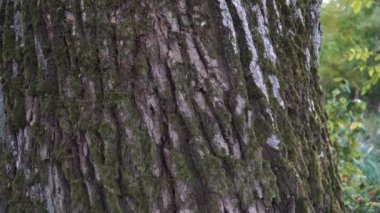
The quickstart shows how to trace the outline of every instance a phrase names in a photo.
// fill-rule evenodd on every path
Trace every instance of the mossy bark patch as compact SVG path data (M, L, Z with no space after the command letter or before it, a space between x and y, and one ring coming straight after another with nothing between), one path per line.
M0 66L5 115L4 133L0 145L0 211L13 211L21 208L26 211L75 212L331 212L344 212L336 166L325 125L326 119L322 106L322 95L318 85L318 68L320 37L319 20L320 1L277 1L273 0L249 1L242 0L194 1L95 1L90 0L70 1L9 1L0 1Z

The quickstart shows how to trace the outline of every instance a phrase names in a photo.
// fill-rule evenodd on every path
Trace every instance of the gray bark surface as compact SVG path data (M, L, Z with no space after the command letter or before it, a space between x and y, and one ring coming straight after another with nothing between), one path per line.
M318 80L319 52L321 37L319 22L320 0L172 0L124 0L0 0L0 69L5 119L0 119L4 131L0 146L0 211L15 212L272 212L345 212L333 151L326 127L326 119Z

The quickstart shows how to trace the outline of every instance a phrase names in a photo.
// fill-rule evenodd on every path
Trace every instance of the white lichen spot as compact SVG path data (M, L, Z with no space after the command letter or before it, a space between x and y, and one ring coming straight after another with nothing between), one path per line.
M13 76L14 78L18 76L20 74L20 70L18 62L14 59L12 61L12 66Z
M235 109L237 114L240 114L238 115L242 114L246 106L246 99L244 99L241 95L237 95L239 96L236 96L236 109Z
M47 201L46 200L47 206L48 213L49 212L55 212L54 206L52 198L52 194L51 196L49 192L47 192L45 193L49 195L47 197L46 195ZM44 190L47 191L48 191L48 189ZM46 188L48 188L47 186Z
M252 123L253 113L250 109L247 113L247 128L250 129L252 128Z
M168 66L171 68L175 67L178 64L184 63L181 56L180 49L177 43L172 45L168 53Z
M267 88L264 82L264 78L261 70L257 62L258 58L257 50L256 49L253 43L253 39L252 34L249 27L248 20L245 9L242 5L241 0L233 0L232 2L237 11L237 13L241 22L242 22L242 26L245 34L245 38L250 52L252 57L250 64L250 71L253 77L254 81L257 86L262 92L269 102L269 97L268 95Z
M44 54L42 46L40 40L37 36L36 34L34 37L34 41L36 48L38 63L39 68L44 69L42 70L46 70L47 66L47 60Z
M268 145L277 150L279 150L279 147L280 141L276 135L272 135L269 139L268 137L267 143Z
M266 25L267 23L268 25L268 16L267 1L265 0L261 0L262 10Z
M24 143L23 130L21 129L19 129L16 139L17 141L17 153L16 168L19 169L23 167L21 167L23 154L24 149L23 151L24 146L23 148Z
M109 18L110 23L115 24L116 24L120 23L122 19L121 15L121 11L120 9L116 9L116 10L111 12Z
M319 27L314 27L313 38L313 42L314 54L315 60L317 64L318 67L319 65L320 52L321 42L321 33L322 33Z
M273 75L269 75L269 79L271 84L272 84L272 89L273 95L276 99L281 107L285 109L285 104L281 96L280 91L280 85L277 77Z
M295 12L295 17L300 20L303 26L305 26L305 23L304 18L302 14L302 12L300 8L298 8Z
M165 88L168 83L168 82L167 78L163 72L163 70L165 70L162 65L154 62L152 62L151 65L151 70L152 74L154 77L154 79L157 79L159 87L161 88Z
M85 5L84 0L80 0L80 5L82 13L82 21L85 22L87 21L87 13L85 11Z
M172 31L175 32L179 32L179 25L178 21L174 16L172 12L168 10L164 14L166 18L170 25Z
M207 110L206 100L205 99L202 93L201 92L197 92L195 95L195 99L200 109L204 111Z
M169 136L172 143L174 147L174 148L178 149L180 146L179 136L176 130L175 131L175 127L170 123L169 124Z
M222 153L226 154L224 155L229 155L229 151L228 146L225 140L219 131L214 137L212 141L214 142L212 143L216 146L215 148Z
M164 190L163 188L161 195L163 203L163 206L165 209L169 207L171 199L170 196L169 190L166 187Z
M156 159L152 166L151 170L153 175L157 177L161 177L160 176L162 172L161 165L157 162L160 162ZM164 152L168 152L165 148Z
M189 196L189 191L190 193L189 187L184 183L180 181L179 181L176 188L177 189L176 191L178 192L180 201L184 202L184 203L188 200Z
M309 98L309 105L308 109L310 112L314 112L315 110L315 105L313 100Z
M23 17L21 12L19 11L17 11L14 16L14 28L16 40L16 42L20 42L20 46L23 47L24 47L24 30L22 22Z
M267 59L268 59L274 64L276 63L277 57L274 50L273 46L269 38L268 33L269 31L264 20L265 19L267 19L267 17L263 16L263 15L260 9L257 5L256 5L252 7L252 10L256 15L257 20L258 24L257 29L263 41L265 49L265 55ZM266 6L264 5L263 7L265 8L264 13L266 10Z
M241 155L241 151L240 144L236 142L237 143L233 144L232 150L233 154L233 156L237 159L241 159L242 153Z
M273 123L274 123L274 119L272 111L270 108L266 108L266 111L270 117L270 118L272 122Z
M321 151L318 157L320 158L324 158L325 156L325 155L323 151Z
M227 196L223 198L222 197L219 201L220 209L221 212L239 212L239 209L237 208L238 204L237 205L238 201L237 199L232 197Z
M93 81L89 80L88 83L88 92L89 96L91 99L91 100L95 102L96 101L96 97L95 84Z
M319 58L321 43L321 36L322 32L319 20L320 14L320 10L321 2L317 1L311 4L310 7L309 11L310 11L311 22L311 26L310 26L313 30L312 39L313 43L313 47L314 61L316 67L319 67Z
M295 5L297 1L295 0L286 0L286 5L288 6L293 5L294 6Z
M177 96L177 106L178 106L180 111L182 112L180 113L183 113L185 117L190 117L188 118L192 117L192 112L187 102L186 102L183 94L179 92Z
M75 17L73 13L69 11L67 11L66 10L65 15L66 22L71 23L75 22Z
M253 205L249 207L248 212L249 213L258 213L256 207L256 205Z
M231 39L235 55L236 54L238 54L238 49L236 32L234 26L231 14L230 13L229 9L225 0L219 0L219 5L221 10L222 20L223 25L228 28L231 32Z
M225 107L223 106L225 105L223 100L220 95L220 97L219 97L216 96L212 97L212 105L214 108L221 107ZM221 96L220 90L219 93Z
M274 1L272 2L276 16L276 18L277 26L278 26L276 30L277 30L278 33L282 33L283 29L282 31L282 26L280 16L276 2L276 0L272 0Z
M286 36L293 38L295 37L295 32L290 29L288 29L288 32L287 30Z
M264 197L263 192L263 190L259 182L255 181L257 182L254 183L257 194L257 195L260 199Z
M202 21L200 24L201 28L202 27L206 26L207 22L206 21Z
M47 145L43 145L39 150L39 156L42 161L50 159L49 158L49 156L50 152L49 154L49 149Z
M250 65L250 68L251 72L253 75L254 80L256 84L261 90L265 97L266 97L267 101L269 101L269 98L267 88L264 82L264 78L260 68L258 64L256 62L252 61Z
M309 48L307 48L305 49L306 63L306 68L309 72L310 70L310 69L311 63L310 65L311 57Z

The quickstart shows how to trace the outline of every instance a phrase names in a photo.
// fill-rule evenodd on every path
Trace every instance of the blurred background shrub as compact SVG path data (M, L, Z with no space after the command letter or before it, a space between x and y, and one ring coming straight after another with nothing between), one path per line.
M328 126L330 131L330 138L337 152L337 156L344 193L345 201L348 207L356 212L380 212L380 86L379 82L380 74L380 0L325 0L322 9L321 19L323 26L323 36L320 73L322 85L326 95L326 108L329 118Z

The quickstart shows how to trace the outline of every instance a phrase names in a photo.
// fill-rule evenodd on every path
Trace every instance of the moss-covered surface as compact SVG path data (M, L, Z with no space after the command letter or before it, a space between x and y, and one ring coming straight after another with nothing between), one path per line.
M144 212L153 211L170 212L191 209L197 212L244 211L254 208L258 211L305 212L344 212L335 164L325 128L325 118L318 81L315 31L318 27L318 13L313 5L321 2L297 1L294 5L285 1L246 1L240 0L222 1L115 1L44 1L32 0L28 1L0 1L1 65L1 76L5 97L4 105L7 118L6 138L1 142L0 161L0 202L8 212L22 208L27 212L45 211L112 212ZM276 57L275 63L266 53L268 42L273 46ZM269 75L278 78L280 89L270 83ZM21 25L15 26L15 14L22 14ZM282 107L273 89L277 89L286 106ZM257 68L263 73L262 85L258 85ZM265 29L261 27L259 17L265 21ZM237 42L237 53L233 44L234 34ZM311 54L309 65L306 48ZM222 21L230 21L233 28ZM301 16L295 14L299 8Z

